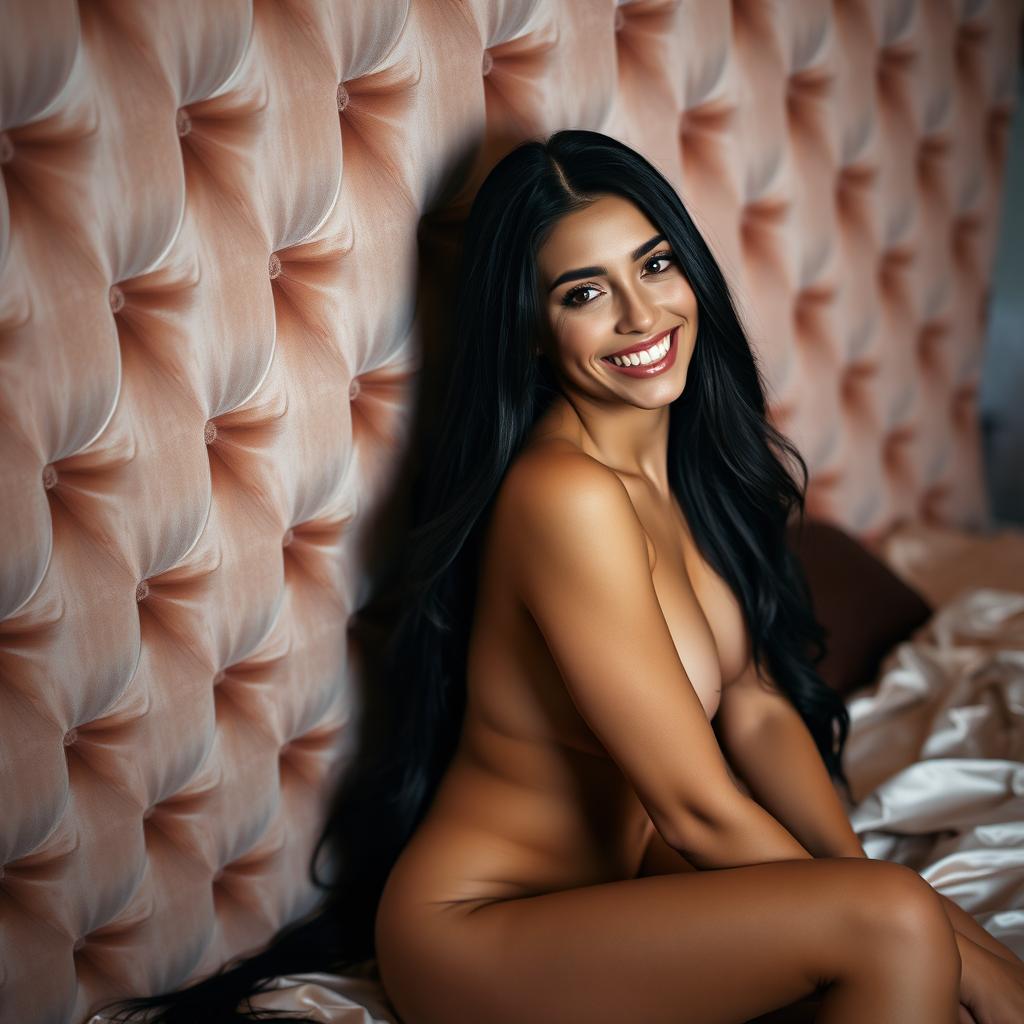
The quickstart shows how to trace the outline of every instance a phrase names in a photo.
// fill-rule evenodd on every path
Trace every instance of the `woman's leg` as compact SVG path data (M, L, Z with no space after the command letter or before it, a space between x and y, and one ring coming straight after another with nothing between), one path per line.
M637 877L698 871L696 867L666 843L655 829L647 843ZM793 1003L770 1012L743 1024L815 1024L824 992L819 990Z
M406 1024L566 1024L615 1024L635 1020L651 1024L737 1024L824 990L818 1021L836 1024L958 1024L960 963L952 931L935 891L910 868L887 862L848 858L773 862L726 869L666 874L488 903L438 905L430 918L400 925L397 939L377 946L384 986Z

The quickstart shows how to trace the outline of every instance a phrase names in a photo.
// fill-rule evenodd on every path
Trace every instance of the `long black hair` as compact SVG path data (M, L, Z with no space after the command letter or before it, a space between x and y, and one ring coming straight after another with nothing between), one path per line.
M332 802L310 869L325 898L313 918L283 930L265 951L181 992L124 1002L122 1014L161 1006L160 1022L239 1021L238 1003L280 974L321 970L344 972L374 958L374 921L379 898L390 869L425 813L458 742L465 705L465 662L476 589L481 535L502 480L536 420L560 390L547 360L534 354L545 323L535 255L560 218L606 194L630 199L664 235L698 302L698 331L684 391L670 406L668 479L702 555L735 592L749 628L755 665L768 671L806 723L830 776L850 789L840 761L850 722L845 702L814 669L824 653L824 632L814 617L806 580L786 540L787 526L803 523L807 467L795 446L768 422L763 378L717 263L670 182L641 155L615 139L589 130L564 130L517 146L495 165L475 196L464 231L451 352L444 358L447 386L412 491L410 523L390 583L395 619L372 687L382 698L379 712L362 719L360 742ZM325 852L330 878L319 878L317 866ZM262 1020L296 1020L278 1012Z

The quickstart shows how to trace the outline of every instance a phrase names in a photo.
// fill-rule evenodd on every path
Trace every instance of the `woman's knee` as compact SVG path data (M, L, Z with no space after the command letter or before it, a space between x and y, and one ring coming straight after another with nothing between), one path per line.
M876 980L896 972L923 970L936 978L959 977L959 955L955 940L937 893L912 869L892 862L843 858L815 863L828 865L824 888L817 889L817 940L814 944L813 978L818 987L856 978Z
M851 861L843 861L851 866L846 906L852 928L866 941L875 943L889 939L899 942L910 940L919 948L925 944L935 952L957 953L951 926L943 908L940 897L926 880L910 867L892 862L877 860Z

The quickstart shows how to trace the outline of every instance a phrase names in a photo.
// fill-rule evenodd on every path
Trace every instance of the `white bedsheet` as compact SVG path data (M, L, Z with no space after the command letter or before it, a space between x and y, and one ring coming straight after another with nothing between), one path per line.
M875 685L850 697L851 729L844 759L856 803L849 810L851 821L869 857L902 862L918 870L932 885L972 914L986 929L1024 958L1024 593L971 588L943 604L920 630L886 657Z

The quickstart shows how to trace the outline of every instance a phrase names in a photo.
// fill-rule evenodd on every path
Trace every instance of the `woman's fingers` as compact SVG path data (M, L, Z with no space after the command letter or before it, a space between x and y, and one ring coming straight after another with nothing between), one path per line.
M958 944L961 954L962 969L961 982L961 999L973 1016L977 1024L1012 1024L1024 1020L1024 973L1015 965L979 946L970 940L958 935ZM971 1024L964 1021L961 1012L961 1024Z

